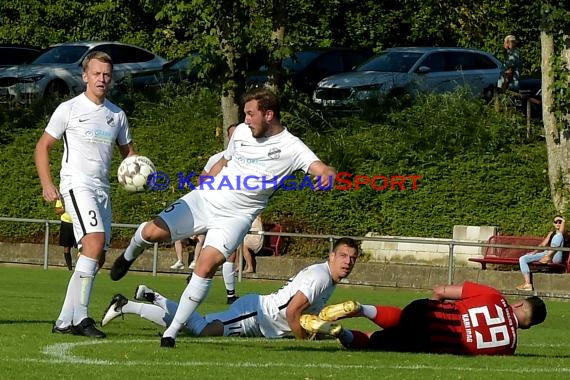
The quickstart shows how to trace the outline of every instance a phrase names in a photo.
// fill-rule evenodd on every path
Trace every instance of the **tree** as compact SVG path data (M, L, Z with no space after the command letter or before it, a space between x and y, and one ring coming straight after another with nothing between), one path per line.
M567 209L570 198L570 91L570 12L564 5L564 1L551 1L543 3L542 13L541 36L542 97L543 119L548 156L548 172L552 199L555 207L559 212L563 212Z

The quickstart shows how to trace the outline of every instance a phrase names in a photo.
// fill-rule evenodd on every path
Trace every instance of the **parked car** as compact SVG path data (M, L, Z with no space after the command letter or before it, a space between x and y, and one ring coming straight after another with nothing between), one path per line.
M29 64L0 69L0 96L4 88L9 97L18 100L24 100L41 99L48 96L57 95L76 95L83 91L85 87L82 77L82 61L87 54L93 51L105 51L112 57L114 65L113 78L116 82L126 75L148 70L161 68L167 60L147 50L134 46L118 42L102 41L80 41L54 45Z
M152 70L147 70L124 76L121 80L117 82L115 87L117 91L124 92L130 90L136 90L155 89L170 83L176 84L183 82L192 83L198 81L198 70L193 63L193 59L197 58L197 53L191 53L187 56L175 59L166 63L160 68Z
M405 94L415 95L419 92L435 92L439 93L453 90L460 86L468 86L474 95L491 95L499 77L502 63L489 53L473 49L425 47L404 47L402 48L390 48L360 65L354 71L327 77L319 82L313 94L313 100L316 105L334 108L351 108L371 100L379 100L384 97Z
M284 81L289 81L294 88L302 92L311 94L318 82L325 77L335 74L349 71L372 56L372 52L364 49L336 48L317 48L297 52L291 56L283 60L281 64ZM259 86L265 84L268 80L268 70L267 66L262 66L259 70L250 74L246 79L246 84L250 86Z
M38 56L42 53L42 49L37 47L24 45L2 44L0 46L0 67L6 67L28 63L34 60Z

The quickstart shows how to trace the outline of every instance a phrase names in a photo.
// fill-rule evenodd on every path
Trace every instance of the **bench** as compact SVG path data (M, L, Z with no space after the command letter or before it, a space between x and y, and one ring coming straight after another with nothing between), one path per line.
M264 235L264 240L263 245L259 252L256 253L256 255L261 256L280 256L282 247L281 248L283 238L279 235ZM283 231L282 225L278 223L265 223L262 229L266 232L270 232L279 233Z
M468 258L469 261L480 263L483 271L487 269L487 264L510 265L519 265L519 258L523 255L533 250L531 249L495 247L486 247L482 258ZM541 237L517 236L505 236L497 235L489 238L487 243L492 244L499 244L536 247L545 239ZM530 263L530 267L541 268L554 272L563 272L570 273L570 256L568 252L564 252L564 261L559 264L549 263L545 264L537 262Z

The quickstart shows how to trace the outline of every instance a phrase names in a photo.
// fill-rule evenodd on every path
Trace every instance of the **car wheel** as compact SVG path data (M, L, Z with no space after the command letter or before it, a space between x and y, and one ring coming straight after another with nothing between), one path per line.
M44 96L46 98L54 99L57 98L62 98L67 96L71 93L66 83L60 80L56 80L49 83L46 88Z

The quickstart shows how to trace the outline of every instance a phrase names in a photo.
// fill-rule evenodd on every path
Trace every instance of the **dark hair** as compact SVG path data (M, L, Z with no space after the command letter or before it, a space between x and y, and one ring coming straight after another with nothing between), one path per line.
M89 62L94 59L107 63L111 65L111 69L113 69L113 62L111 57L106 53L102 51L94 51L90 53L83 59L82 64L83 71L86 73Z
M258 104L258 109L263 112L270 110L274 112L276 118L280 120L280 107L278 97L273 92L266 88L258 87L250 90L244 95L243 100L244 104L252 100L256 100Z
M553 220L556 220L557 218L564 219L564 217L562 215L558 214L554 216Z
M341 245L345 245L351 248L355 249L357 254L359 253L359 248L357 242L353 239L344 237L336 240L333 246L333 251L334 251Z
M531 311L530 318L530 326L536 325L541 323L545 320L547 313L546 305L542 299L536 296L526 298L526 300L530 306Z

